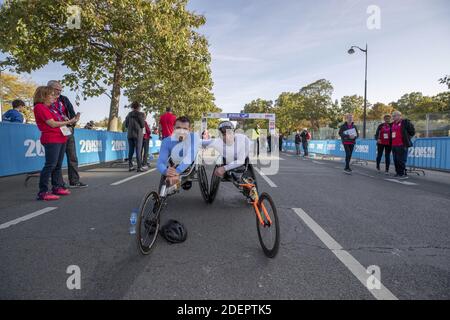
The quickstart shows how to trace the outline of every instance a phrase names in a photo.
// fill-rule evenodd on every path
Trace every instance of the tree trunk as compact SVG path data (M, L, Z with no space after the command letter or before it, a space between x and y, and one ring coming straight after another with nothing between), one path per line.
M108 131L118 131L118 123L119 105L121 89L121 82L123 75L123 63L122 59L124 58L119 53L116 57L116 62L113 81L113 85L111 95L110 113L109 118L108 127Z

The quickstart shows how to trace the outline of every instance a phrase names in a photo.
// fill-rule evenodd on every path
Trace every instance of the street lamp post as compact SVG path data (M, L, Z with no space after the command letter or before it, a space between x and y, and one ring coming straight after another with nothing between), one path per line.
M357 46L352 46L348 51L349 55L355 53L354 47L365 53L365 79L364 98L364 105L363 124L363 137L365 140L366 136L366 124L367 104L367 63L368 47L366 43L366 47L367 48L363 49Z

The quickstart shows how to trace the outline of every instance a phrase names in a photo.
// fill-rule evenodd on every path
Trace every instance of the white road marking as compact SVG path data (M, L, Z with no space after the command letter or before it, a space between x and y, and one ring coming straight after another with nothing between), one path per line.
M86 172L128 172L128 168L96 168L92 169L86 170Z
M42 209L29 214L10 221L2 224L0 226L0 230L3 229L5 229L13 225L20 223L38 216L52 211L57 209L57 207L48 207L43 209Z
M254 168L259 174L271 187L275 188L278 186L270 179L259 169L255 167Z
M342 246L338 243L306 213L300 208L292 208L293 210L314 233L332 252L336 256L369 291L377 300L397 300L399 299L380 282L380 289L368 289L367 286L367 279L372 275L368 274L366 270L352 255L342 248Z
M135 175L132 176L119 181L112 183L111 186L116 186L124 183L137 178L150 173L156 170L156 168L154 168L152 169L147 171L139 174Z
M392 182L401 184L406 185L419 185L416 183L406 181L402 181L395 179L384 179L384 180Z

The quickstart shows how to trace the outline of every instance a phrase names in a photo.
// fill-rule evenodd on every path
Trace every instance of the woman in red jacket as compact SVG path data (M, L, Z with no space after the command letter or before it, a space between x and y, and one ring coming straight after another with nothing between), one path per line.
M391 115L388 114L384 116L384 123L380 124L377 129L375 134L375 138L377 142L377 150L376 167L379 173L380 171L380 167L381 159L384 152L385 158L385 174L388 175L389 173L390 162L390 158L392 147L392 138L391 119Z
M65 119L63 115L57 110L51 108L52 103L55 101L57 96L52 88L45 86L41 86L36 89L34 96L34 113L37 126L41 132L41 136L40 140L45 149L45 164L40 175L38 200L58 200L60 195L69 195L70 191L64 187L64 183L62 175L62 164L65 152L67 137L71 132L67 125L70 125L78 121L79 115L69 120ZM48 182L51 177L52 191L53 192L49 193Z

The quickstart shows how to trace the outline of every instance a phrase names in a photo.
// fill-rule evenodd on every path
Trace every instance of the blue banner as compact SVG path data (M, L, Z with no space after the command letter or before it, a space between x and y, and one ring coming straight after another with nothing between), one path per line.
M408 156L407 165L413 167L428 169L450 170L450 137L442 137L440 138L419 138L413 140L413 147L408 149ZM309 152L340 157L345 157L345 152L341 140L310 140L308 148ZM355 159L374 161L376 160L377 150L376 141L373 139L358 139L354 150L353 157ZM288 140L282 143L284 150L291 151L295 151L295 144L293 140Z
M36 125L22 124L4 122L0 122L0 176L4 176L39 171L42 169L45 161L45 151L40 141L40 132ZM127 134L120 132L99 131L82 129L75 129L75 140L79 165L93 164L128 158L128 147ZM152 139L150 142L150 152L155 154L159 152L161 142L158 135L152 135ZM65 158L64 165L67 163Z

